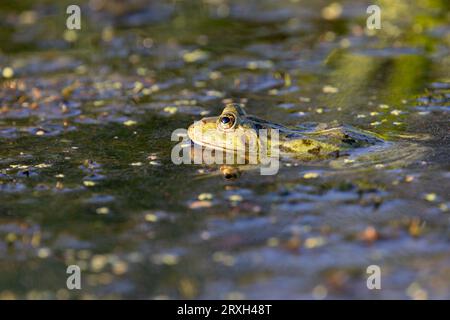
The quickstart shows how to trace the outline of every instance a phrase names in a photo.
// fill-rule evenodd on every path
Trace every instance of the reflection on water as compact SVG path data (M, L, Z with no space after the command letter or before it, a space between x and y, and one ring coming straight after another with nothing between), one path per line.
M0 100L0 298L440 298L449 298L449 144L448 123L450 84L448 2L440 0L408 1L376 1L382 9L382 30L365 31L366 2L350 0L332 4L328 1L199 1L185 2L97 0L82 2L82 30L77 32L65 30L65 9L70 0L56 3L29 1L1 4ZM389 141L388 148L334 161L284 162L277 176L260 176L259 171L243 167L237 179L223 179L224 170L213 166L175 166L170 160L171 132L205 116L219 114L225 102L242 102L251 113L274 122L295 126L307 122L343 123L378 133ZM366 267L373 263L382 267L382 291L373 292L366 289ZM82 291L66 290L66 266L77 263L82 270Z

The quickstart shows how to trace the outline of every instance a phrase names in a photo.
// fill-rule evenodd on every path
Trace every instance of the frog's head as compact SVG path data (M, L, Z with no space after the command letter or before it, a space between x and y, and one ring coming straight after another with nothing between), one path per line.
M220 116L216 117L208 117L197 121L188 128L188 136L194 143L217 150L238 151L248 150L249 143L257 143L257 128L254 122L246 114L242 107L238 104L228 104L223 110Z

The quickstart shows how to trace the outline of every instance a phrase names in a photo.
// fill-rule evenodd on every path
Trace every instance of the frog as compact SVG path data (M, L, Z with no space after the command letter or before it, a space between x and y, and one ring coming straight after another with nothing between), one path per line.
M187 132L190 139L193 143L216 151L233 152L244 152L248 155L260 152L262 145L261 132L265 133L264 139L269 142L265 149L268 150L277 149L280 158L290 158L307 161L330 158L335 158L349 154L352 150L384 144L385 140L380 135L345 124L307 123L294 127L290 127L267 120L248 114L241 104L231 103L226 105L219 116L206 117L190 125ZM275 135L266 132L277 132L276 141L270 141Z

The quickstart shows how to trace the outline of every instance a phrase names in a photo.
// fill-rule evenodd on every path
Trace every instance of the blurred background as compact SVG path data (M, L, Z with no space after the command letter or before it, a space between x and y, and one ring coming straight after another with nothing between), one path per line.
M20 0L0 3L0 299L174 299L179 298L198 299L450 299L449 139L450 51L449 2L444 0L344 1L281 0L237 1L215 0L193 1L106 0L74 1ZM242 102L249 113L290 126L306 122L339 122L376 132L392 142L393 147L375 159L304 163L286 162L277 176L260 176L258 170L244 173L235 181L222 180L215 167L171 164L171 131L186 127L203 116L218 114L226 101ZM82 290L68 290L66 268L74 263L82 269ZM382 272L382 290L368 290L366 267L379 264ZM81 30L68 30L66 7L75 3L81 7ZM381 8L381 30L366 29L367 7L373 3Z

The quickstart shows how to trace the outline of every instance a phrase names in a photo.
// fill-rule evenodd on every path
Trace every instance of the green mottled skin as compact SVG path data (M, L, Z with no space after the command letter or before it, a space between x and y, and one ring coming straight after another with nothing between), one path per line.
M204 118L196 122L189 127L188 132L189 138L195 143L216 150L232 151L235 150L248 150L248 144L249 138L253 138L260 143L259 129L279 129L279 148L281 156L290 157L299 159L310 160L329 157L337 157L344 151L355 148L366 147L384 142L382 139L374 134L345 125L333 126L331 127L324 124L320 124L316 125L312 128L301 129L297 128L290 128L246 114L244 110L237 104L229 104L223 110L222 115L231 114L235 116L236 122L234 128L227 130L223 130L218 122L220 117L212 117ZM232 148L225 146L225 137L232 141ZM270 136L268 140L270 144Z

